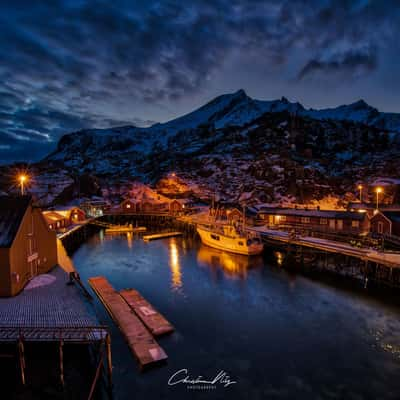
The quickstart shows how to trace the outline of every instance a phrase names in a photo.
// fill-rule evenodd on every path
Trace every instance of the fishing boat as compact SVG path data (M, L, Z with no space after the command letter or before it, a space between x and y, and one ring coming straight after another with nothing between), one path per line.
M199 233L202 243L209 246L225 251L245 255L257 255L262 253L263 249L263 244L259 236L253 233L242 231L232 225L224 224L226 225L217 225L213 226L199 225L197 228L197 232Z

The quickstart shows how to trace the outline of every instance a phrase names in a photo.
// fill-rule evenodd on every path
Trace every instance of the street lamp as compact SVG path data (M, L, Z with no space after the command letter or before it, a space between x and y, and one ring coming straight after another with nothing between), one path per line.
M362 191L363 187L360 183L360 185L358 185L358 189L360 194L359 193L360 199L360 204L362 201Z
M381 187L377 187L376 190L376 208L378 211L379 201L379 194L383 192L383 189Z
M21 190L21 195L24 195L25 182L26 182L28 178L27 177L26 175L22 174L21 174L18 179L19 179L20 186Z

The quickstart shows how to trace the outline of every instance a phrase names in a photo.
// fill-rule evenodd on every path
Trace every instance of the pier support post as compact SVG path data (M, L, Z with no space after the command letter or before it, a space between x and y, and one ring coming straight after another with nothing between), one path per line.
M110 389L111 391L112 385L112 362L111 343L111 338L110 334L107 334L106 339L106 346L107 362L107 366L108 376Z
M24 346L23 342L22 337L20 337L18 343L18 348L20 365L21 375L22 384L25 385L25 368L26 366L25 361Z
M100 354L98 366L97 366L93 382L92 383L90 391L88 398L88 400L92 400L93 398L97 382L98 382L100 375L101 370L103 366L104 344L103 346L103 342L101 345L101 349Z
M59 353L60 371L60 380L63 387L64 385L64 372L63 355L63 342L64 341L60 340L59 347Z

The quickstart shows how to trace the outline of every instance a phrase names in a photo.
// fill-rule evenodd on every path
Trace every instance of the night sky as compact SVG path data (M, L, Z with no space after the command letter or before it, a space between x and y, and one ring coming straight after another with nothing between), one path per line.
M383 111L400 112L400 4L398 0L277 1L271 0L140 1L128 0L80 1L68 0L14 1L2 0L0 6L0 163L16 160L38 160L53 149L62 134L83 128L104 127L133 124L144 126L156 121L165 121L192 110L218 95L244 88L250 96L261 99L272 99L286 96L292 101L300 101L304 106L317 108L353 102L361 98Z

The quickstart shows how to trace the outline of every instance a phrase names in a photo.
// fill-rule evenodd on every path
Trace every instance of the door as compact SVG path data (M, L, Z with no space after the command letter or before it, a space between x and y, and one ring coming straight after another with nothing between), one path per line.
M377 224L378 232L379 234L383 234L383 223L382 221L378 221L378 226Z
M273 215L269 215L269 225L274 225L274 216Z
M331 229L335 229L335 220L333 219L329 219L329 228Z
M343 220L339 220L341 219L337 220L337 228L338 230L342 230L343 228Z

